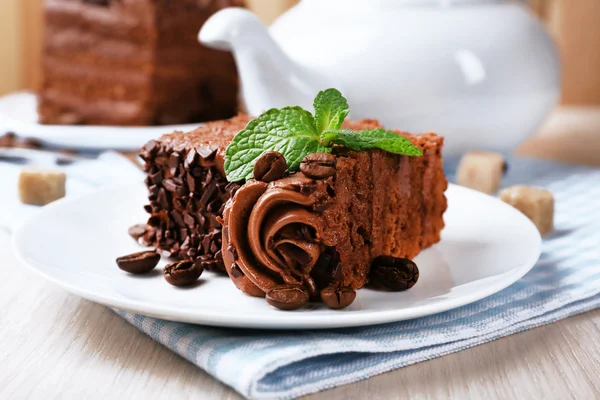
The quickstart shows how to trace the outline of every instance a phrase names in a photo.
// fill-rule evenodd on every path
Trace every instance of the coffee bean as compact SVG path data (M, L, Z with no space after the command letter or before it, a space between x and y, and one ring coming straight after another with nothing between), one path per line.
M253 177L258 181L271 182L282 178L287 168L286 160L281 153L274 151L268 151L259 157L254 166Z
M355 290L350 287L346 286L340 286L335 285L327 287L321 290L320 295L322 300L329 308L334 309L342 309L350 305L355 300L356 294Z
M119 256L116 260L118 267L122 270L134 274L144 274L154 269L160 260L160 255L153 251L144 251L120 257Z
M408 259L389 256L378 256L372 263L370 275L370 285L380 289L384 289L394 291L400 291L409 289L415 285L419 277L419 271L417 265L412 261Z
M336 173L336 158L334 155L327 153L313 153L306 156L300 164L300 171L307 177L313 179L323 179L332 176Z
M142 237L148 232L150 228L148 225L144 224L137 224L129 228L128 232L131 237L138 242L141 237Z
M167 282L175 286L185 286L190 285L197 281L203 271L202 265L189 260L184 260L171 263L166 266L164 270L164 276Z
M282 310L292 310L300 308L306 305L309 300L309 293L302 285L296 284L282 284L271 289L266 295L266 301L271 305Z

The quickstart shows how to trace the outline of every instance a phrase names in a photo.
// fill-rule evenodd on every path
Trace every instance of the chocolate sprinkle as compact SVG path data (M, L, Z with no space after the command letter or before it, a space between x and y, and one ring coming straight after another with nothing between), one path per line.
M156 247L161 254L184 259L197 260L204 269L225 272L221 251L222 242L221 235L221 225L218 220L224 210L225 203L231 198L240 187L240 183L228 183L214 165L217 148L188 149L163 147L157 141L151 141L141 150L141 156L146 162L144 168L148 175L146 181L150 203L143 208L150 214L148 222L149 231L139 240Z

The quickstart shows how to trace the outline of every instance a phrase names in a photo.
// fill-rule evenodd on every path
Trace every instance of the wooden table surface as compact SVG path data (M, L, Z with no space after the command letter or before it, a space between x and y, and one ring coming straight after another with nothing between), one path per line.
M196 367L150 339L106 308L71 295L27 271L17 263L10 249L8 233L0 231L0 367L0 399L117 399L144 398L239 399L237 394ZM600 309L443 357L411 366L366 380L307 397L311 399L478 398L495 399L519 398L526 399L600 399ZM523 146L518 153L600 165L600 109L570 109L556 113L537 136Z

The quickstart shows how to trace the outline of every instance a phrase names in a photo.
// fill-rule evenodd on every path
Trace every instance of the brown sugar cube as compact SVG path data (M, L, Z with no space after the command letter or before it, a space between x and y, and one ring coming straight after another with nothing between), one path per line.
M65 196L65 190L66 176L63 172L57 171L37 169L28 168L22 170L19 177L19 194L21 202L25 204L36 205L45 205L61 198Z
M488 194L492 194L498 190L501 180L506 168L505 160L501 154L490 152L471 152L464 155L461 160L457 170L456 179L457 184Z
M513 206L527 216L537 227L541 235L545 235L549 233L553 230L554 206L554 199L552 193L547 190L540 188L520 185L517 185L504 189L500 193L500 198L505 202Z

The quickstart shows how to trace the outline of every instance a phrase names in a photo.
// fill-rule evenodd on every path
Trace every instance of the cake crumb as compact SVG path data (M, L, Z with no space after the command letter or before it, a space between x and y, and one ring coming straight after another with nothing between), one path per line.
M43 206L59 199L65 196L66 175L62 172L54 170L39 169L33 168L27 168L22 170L19 176L19 191L20 201L25 204Z
M554 199L551 192L543 188L520 185L515 185L502 190L500 193L501 200L516 208L529 218L536 226L542 236L549 234L553 230L554 208Z
M456 184L473 189L488 194L492 194L496 192L500 186L502 178L506 169L506 164L503 156L499 153L478 151L465 154L462 158L458 167L456 177Z

